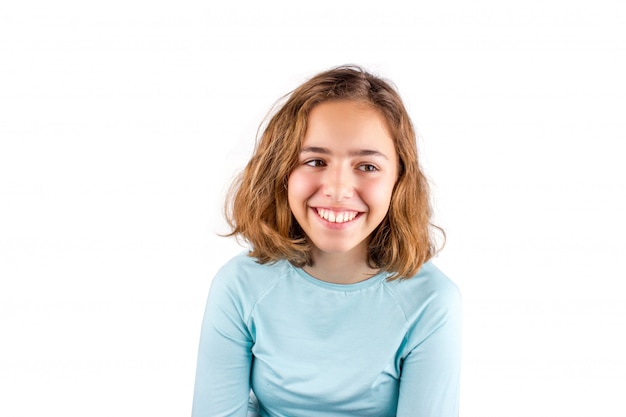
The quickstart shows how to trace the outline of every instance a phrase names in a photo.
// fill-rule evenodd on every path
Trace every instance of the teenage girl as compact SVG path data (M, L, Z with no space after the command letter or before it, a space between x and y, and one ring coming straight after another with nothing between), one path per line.
M225 263L212 282L201 333L192 417L236 416L241 417L325 417L346 416L449 417L458 416L461 318L460 296L457 287L429 261L437 251L432 232L428 185L418 161L414 128L397 91L387 82L356 66L343 66L320 73L294 90L268 123L250 161L230 192L227 215L232 234L247 241L251 249Z

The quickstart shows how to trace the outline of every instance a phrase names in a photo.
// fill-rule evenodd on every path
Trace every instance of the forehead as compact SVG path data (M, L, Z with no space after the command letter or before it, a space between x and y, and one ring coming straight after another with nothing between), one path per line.
M347 101L329 101L318 104L309 112L306 131L303 140L303 145L319 141L336 145L350 143L355 146L378 143L379 146L394 147L392 136L386 120L382 112L369 103L360 101Z

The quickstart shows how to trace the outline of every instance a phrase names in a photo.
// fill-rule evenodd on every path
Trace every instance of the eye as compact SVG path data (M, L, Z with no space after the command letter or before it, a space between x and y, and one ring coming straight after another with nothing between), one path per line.
M326 166L325 162L323 160L319 159L312 159L305 161L304 164L305 165L312 167L321 167Z
M362 164L358 166L358 168L360 171L369 172L373 172L378 171L378 169L375 165L369 164Z

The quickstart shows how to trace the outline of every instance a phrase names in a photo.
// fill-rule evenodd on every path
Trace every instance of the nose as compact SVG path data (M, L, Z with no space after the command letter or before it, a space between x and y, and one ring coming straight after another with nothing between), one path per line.
M331 199L335 202L339 202L352 198L354 191L354 180L351 167L338 164L327 169L323 180L323 192L325 196Z

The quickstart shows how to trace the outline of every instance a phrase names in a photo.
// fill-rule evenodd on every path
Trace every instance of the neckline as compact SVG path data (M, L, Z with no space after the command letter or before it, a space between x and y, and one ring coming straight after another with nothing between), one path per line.
M360 290L370 287L377 284L390 274L386 272L380 272L365 280L351 284L342 284L327 282L314 277L299 267L289 264L290 267L295 270L298 276L302 278L306 281L314 285L325 289L342 292L348 292Z

